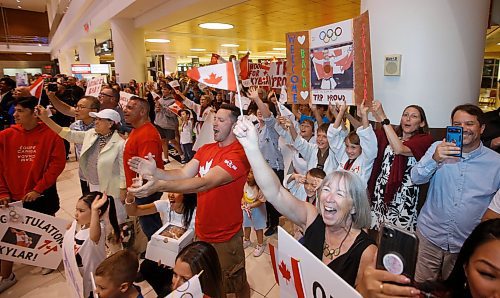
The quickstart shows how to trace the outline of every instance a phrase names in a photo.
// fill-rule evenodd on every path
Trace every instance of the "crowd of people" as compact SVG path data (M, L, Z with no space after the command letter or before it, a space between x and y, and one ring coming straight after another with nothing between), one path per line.
M57 178L63 171L73 142L78 159L81 195L76 205L75 257L84 281L85 296L90 297L95 290L101 297L141 297L141 290L133 283L146 279L159 297L163 297L200 272L201 289L208 297L251 297L245 266L245 249L253 245L250 240L252 228L257 235L253 258L263 255L266 238L276 233L282 216L294 224L293 234L302 245L365 297L415 297L427 292L439 297L495 297L500 295L500 157L499 110L486 113L473 104L460 104L451 111L450 125L463 127L463 143L461 147L444 139L434 140L424 109L416 104L405 107L399 121L389 121L380 100L348 107L344 102L326 106L287 104L272 90L242 86L240 94L206 87L184 76L160 78L157 82L117 84L112 81L102 87L98 97L85 96L85 86L72 77L58 75L56 91L44 90L40 99L31 96L27 87L17 87L11 78L0 78L2 129L0 133L0 204L22 201L25 208L55 217L60 201L56 185ZM388 272L376 265L379 229L388 223L418 237L418 254L414 276L406 276ZM149 259L137 262L145 247L129 240L131 232L135 242L146 242L163 226L170 223L194 231L195 241L180 251L173 268ZM17 282L10 261L1 260L0 293ZM245 97L252 103L240 111L238 96ZM176 156L183 166L164 168ZM120 101L120 91L133 94L127 102ZM90 274L95 274L96 290L91 287ZM168 192L168 200L161 199L163 192Z

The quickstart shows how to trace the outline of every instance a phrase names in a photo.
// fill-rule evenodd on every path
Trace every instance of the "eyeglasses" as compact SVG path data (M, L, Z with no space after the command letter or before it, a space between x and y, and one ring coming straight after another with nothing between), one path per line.
M94 108L82 106L81 105L77 105L75 108L76 110L87 109L92 109Z
M99 96L104 96L113 97L115 96L103 93L99 93Z

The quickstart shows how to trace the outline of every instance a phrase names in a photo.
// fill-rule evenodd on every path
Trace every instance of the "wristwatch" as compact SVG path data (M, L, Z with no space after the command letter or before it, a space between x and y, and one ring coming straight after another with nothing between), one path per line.
M384 118L386 119L382 120L381 124L384 125L390 125L390 120L388 118Z

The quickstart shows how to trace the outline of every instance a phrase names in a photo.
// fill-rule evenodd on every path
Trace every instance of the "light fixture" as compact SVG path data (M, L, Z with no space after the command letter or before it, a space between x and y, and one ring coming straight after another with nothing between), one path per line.
M198 58L198 56L188 55L188 56L185 57L189 58Z
M264 54L270 55L281 56L286 55L284 53L272 52L267 52Z
M40 47L43 45L40 43L37 45Z
M199 27L206 29L219 30L223 30L230 29L234 28L234 26L230 24L222 23L202 23L198 25L200 26Z
M19 5L16 7L19 9L23 8Z
M20 3L22 1L20 0L16 0L17 3Z
M221 44L222 47L239 47L239 45L237 44L232 44L228 43L230 44Z
M286 49L287 48L283 48L275 47L277 48L273 48L273 50L278 51L285 51Z
M499 43L496 44L499 45L500 45L500 41Z
M242 54L251 53L251 51L249 50L245 50L247 51L238 51L238 53Z
M160 39L154 38L148 38L150 39L145 39L146 42L157 43L169 43L170 41L171 40L165 39L158 38Z
M28 55L32 55L32 53L30 52L25 53Z
M200 48L192 48L189 50L196 52L201 52L206 51L206 49Z

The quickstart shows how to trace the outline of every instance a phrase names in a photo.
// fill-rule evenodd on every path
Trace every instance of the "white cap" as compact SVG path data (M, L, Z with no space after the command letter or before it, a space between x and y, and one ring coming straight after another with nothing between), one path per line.
M105 109L95 113L97 112L90 112L89 115L94 118L98 118L111 120L117 124L120 124L121 120L121 118L118 112L112 109Z

